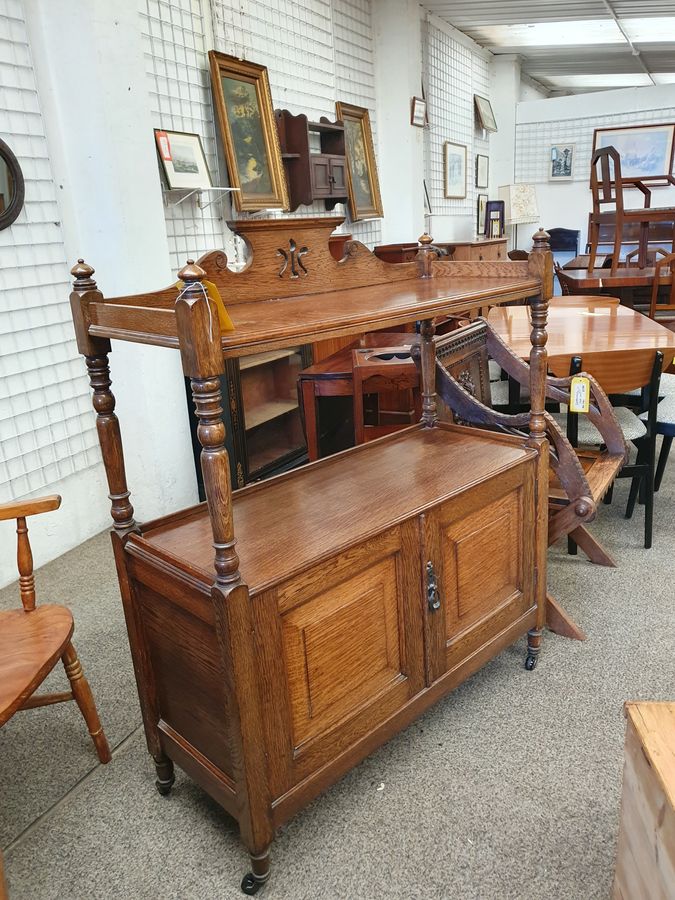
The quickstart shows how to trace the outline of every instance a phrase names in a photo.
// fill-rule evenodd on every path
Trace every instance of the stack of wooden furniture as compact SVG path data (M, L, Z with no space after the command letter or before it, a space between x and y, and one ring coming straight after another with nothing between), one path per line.
M480 237L469 241L435 241L434 245L447 253L449 258L456 261L474 261L506 260L507 256L506 248L507 244L507 238L486 238ZM416 242L380 245L374 248L374 254L384 261L395 263L414 261L417 255L418 247Z
M510 643L527 633L529 668L536 659L545 622L549 450L544 413L547 305L553 266L543 231L528 262L446 262L436 260L426 238L415 262L389 266L354 241L338 263L328 249L331 220L287 219L237 225L251 245L252 263L243 273L229 272L223 253L211 253L180 271L185 287L109 299L98 290L89 264L78 262L71 301L79 349L86 357L111 500L112 538L148 746L155 760L160 793L170 791L175 761L236 819L252 862L242 890L254 894L269 876L269 848L278 827L333 782ZM420 320L422 423L231 494L220 384L226 359L398 325ZM141 525L134 519L108 364L111 338L179 349L195 402L207 502ZM435 397L434 316L527 297L532 302L531 405L524 436L500 434L437 420ZM204 278L216 284L234 324L235 331L220 333L215 303L203 287ZM295 248L305 248L302 268L294 264Z

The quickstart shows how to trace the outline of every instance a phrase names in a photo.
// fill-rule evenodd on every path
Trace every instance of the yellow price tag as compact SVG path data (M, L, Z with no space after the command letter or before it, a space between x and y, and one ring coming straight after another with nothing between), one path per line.
M574 376L571 381L570 392L570 411L576 413L588 413L590 408L590 382L587 376Z
M216 285L210 281L204 280L201 283L206 290L208 295L214 302L216 306L218 314L220 329L222 332L235 330L235 327L229 315L223 302L222 298ZM184 282L178 281L175 286L180 291L185 287Z

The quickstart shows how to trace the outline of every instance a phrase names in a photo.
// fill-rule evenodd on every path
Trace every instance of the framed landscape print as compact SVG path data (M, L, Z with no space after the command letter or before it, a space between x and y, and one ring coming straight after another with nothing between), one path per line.
M263 66L248 62L214 51L209 51L212 88L231 186L240 189L232 194L236 210L288 209L288 196L270 90L267 69Z
M478 154L476 157L475 178L475 186L478 188L488 188L489 166L489 159L487 156Z
M675 123L594 129L593 152L597 149L613 145L621 157L621 177L636 178L645 181L659 180L667 183L664 179L672 175L674 143Z
M496 122L489 99L483 97L479 95L474 94L474 102L479 126L485 130L491 132L497 132L497 127Z
M195 190L212 187L212 183L200 137L198 134L162 130L154 129L155 141L167 184L169 190L180 189L191 189Z
M350 212L353 221L371 218L382 217L383 213L373 141L368 110L338 101L336 105L337 119L343 122L345 131L345 142L347 182Z
M444 196L448 199L460 199L466 197L466 158L467 150L466 146L446 141L443 148L444 178Z
M550 147L550 155L549 180L554 181L560 181L571 180L573 171L575 144L557 144Z

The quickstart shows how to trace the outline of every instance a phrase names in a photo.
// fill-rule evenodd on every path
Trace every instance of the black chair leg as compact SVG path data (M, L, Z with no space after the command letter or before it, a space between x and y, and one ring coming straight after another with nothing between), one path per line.
M568 546L568 555L578 555L578 548L576 542L572 538L568 536L567 540Z
M662 481L673 439L673 436L664 436L663 438L656 471L654 486L654 491L658 491Z
M642 476L638 475L634 475L632 478L629 496L625 514L625 519L631 519L634 511L635 504L642 479Z
M614 482L612 482L604 497L603 501L605 505L609 505L612 503L613 495Z

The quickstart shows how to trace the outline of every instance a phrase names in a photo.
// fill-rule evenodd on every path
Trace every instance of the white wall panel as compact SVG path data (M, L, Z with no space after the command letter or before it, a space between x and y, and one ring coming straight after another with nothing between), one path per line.
M0 232L0 502L43 491L70 475L101 464L87 379L76 347L68 299L70 287L56 195L27 36L22 0L0 0L0 130L19 160L25 179L25 205L14 225Z

